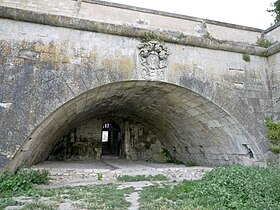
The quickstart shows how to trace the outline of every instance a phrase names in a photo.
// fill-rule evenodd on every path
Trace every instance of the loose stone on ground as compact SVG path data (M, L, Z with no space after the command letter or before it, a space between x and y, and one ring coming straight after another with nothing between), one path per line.
M70 186L80 186L95 185L114 184L118 185L117 189L120 190L132 187L134 190L128 194L124 194L125 200L131 204L128 210L135 210L139 209L140 203L139 201L140 197L140 192L146 187L152 186L171 185L187 180L193 180L200 179L206 172L211 170L211 168L205 167L187 167L184 165L166 164L140 161L131 162L123 159L105 159L100 160L82 161L48 161L32 166L33 169L41 170L45 169L49 171L50 175L50 183L47 185L43 185L37 186L37 188L46 189ZM124 182L118 181L117 177L127 175L133 177L139 175L153 176L158 175L163 175L167 177L168 181L152 181ZM75 204L80 201L74 201L67 199L54 203L46 198L39 198L37 201L41 203L56 205L57 209L69 210L78 209ZM26 204L33 202L32 197L17 197L13 199L23 204L20 206L11 206L4 208L7 210L16 209L20 209Z
M33 166L34 169L45 169L49 170L50 174L51 180L49 185L43 187L58 187L67 185L68 186L75 186L93 184L100 184L117 183L117 177L124 175L134 176L139 175L155 175L160 174L164 175L168 177L170 182L180 182L184 180L194 180L199 179L208 171L212 169L208 167L187 167L184 165L168 164L156 163L140 161L135 161L131 162L126 160L119 159L115 160L108 159L104 159L101 161L94 160L88 161L69 161L61 162L57 161L53 162L51 161L47 161L37 165Z

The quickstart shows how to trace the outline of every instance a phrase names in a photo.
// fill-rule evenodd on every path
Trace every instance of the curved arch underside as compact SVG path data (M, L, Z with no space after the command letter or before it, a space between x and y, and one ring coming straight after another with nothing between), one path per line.
M236 162L243 164L253 164L259 161L261 154L257 146L240 125L228 114L210 101L195 93L185 88L167 83L152 81L124 81L105 85L91 90L77 97L63 105L54 112L39 126L38 126L20 148L12 161L10 167L15 168L23 164L30 165L46 160L61 136L67 133L76 125L92 118L100 118L111 117L137 121L154 133L172 153L179 160L186 163L191 160L200 165L224 165Z

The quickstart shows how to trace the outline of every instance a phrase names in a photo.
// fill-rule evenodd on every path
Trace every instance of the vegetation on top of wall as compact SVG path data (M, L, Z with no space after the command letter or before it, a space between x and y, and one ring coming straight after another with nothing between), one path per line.
M249 62L250 62L250 55L248 53L244 53L243 56L242 56L244 61Z
M274 122L271 118L267 117L265 120L265 124L267 129L267 136L268 138L272 144L269 149L273 152L276 153L280 153L280 122Z
M256 43L258 46L266 48L270 47L272 44L273 43L268 40L262 37L260 39L259 37Z
M146 43L150 41L162 41L161 39L157 34L153 33L145 32L146 33L142 33L140 37L140 39L142 43Z
M280 22L280 0L278 0L273 3L271 3L272 9L267 9L268 12L271 12L273 17L275 18L274 21L275 24L279 22Z
M266 48L264 51L263 49L260 53L260 56L265 57L269 56L268 55L268 52Z

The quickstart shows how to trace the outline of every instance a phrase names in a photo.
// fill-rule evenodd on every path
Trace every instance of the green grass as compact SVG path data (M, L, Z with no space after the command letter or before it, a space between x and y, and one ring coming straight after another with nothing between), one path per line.
M195 181L189 181L184 184L184 191L188 193L187 198L192 199L196 202L198 206L202 206L208 209L247 209L262 209L279 210L280 202L280 172L279 168L244 167L239 165L233 165L229 167L218 167L207 173L201 180Z
M132 176L126 175L118 176L117 179L118 181L125 182L129 182L146 181L167 181L168 179L168 177L162 174L159 174L155 175L140 175Z
M5 209L5 207L10 206L19 206L23 204L21 203L20 203L11 198L0 198L0 210Z
M236 164L228 167L218 167L206 173L201 180L191 181L187 181L171 186L169 185L144 187L140 194L140 209L201 209L214 210L219 209L228 210L232 209L241 210L256 210L260 209L279 210L280 202L280 169L276 167L265 168L257 167L245 167ZM133 192L135 188L118 189L118 186L113 184L92 186L64 187L53 189L46 189L42 190L23 186L22 187L14 182L19 179L19 183L24 183L25 178L15 178L21 173L8 177L6 173L1 175L2 183L2 187L13 186L20 191L18 192L11 190L7 194L0 188L2 192L0 196L0 210L8 206L19 205L23 205L12 199L20 195L33 198L33 203L25 204L24 209L55 209L59 203L69 200L75 202L75 206L79 209L127 209L130 204L125 200L125 196ZM118 177L124 181L147 180L162 180L166 178L163 174L155 176L124 176ZM33 181L36 176L32 175L33 178L27 178L27 180L37 183L42 181ZM48 197L48 203L44 203L41 197ZM10 186L6 183L12 183Z
M214 210L218 209L229 210L233 209L240 210L262 210L266 209L273 210L279 210L280 202L280 172L279 168L246 167L238 165L234 165L227 167L220 167L216 168L211 171L206 173L204 177L200 180L194 181L186 181L175 186L163 186L165 187L155 186L144 188L140 195L141 209L201 209Z
M182 184L177 184L179 185L171 186L152 186L143 188L143 189L140 193L140 209L144 210L149 209L166 209L166 210L170 209L179 210L185 209L192 210L197 209L201 209L203 208L198 208L198 204L194 203L193 199L188 198L187 194L184 190L184 185Z
M17 202L11 198L14 197L23 196L32 198L33 202L24 205L23 209L54 209L58 208L51 203L59 204L65 200L78 201L75 205L81 209L120 209L129 207L130 204L125 200L125 194L132 193L135 188L117 189L118 185L104 185L90 186L68 187L64 187L53 189L37 189L32 186L35 184L42 184L48 182L48 171L35 171L27 169L23 169L18 171L13 175L6 172L1 174L0 175L0 209L3 209L8 206L23 205L23 203ZM47 204L39 199L46 197L50 200Z
M56 193L64 199L68 199L74 201L82 201L78 205L79 208L96 209L116 209L130 206L129 204L124 198L124 194L130 193L134 190L133 188L117 189L117 185L108 185L85 186L75 187L69 187L57 189Z
M76 204L78 208L95 209L118 209L124 207L128 207L129 203L124 199L125 195L133 192L134 188L117 189L117 185L110 184L108 185L98 185L86 186L68 187L64 187L53 189L36 190L30 191L27 195L31 197L37 198L46 197L50 198L51 201L56 201L60 203L65 200L80 201Z
M0 198L3 198L18 195L23 195L27 192L31 190L34 184L43 184L47 183L49 180L48 174L49 175L48 171L45 170L39 171L27 169L23 169L16 171L16 173L15 174L11 174L7 172L4 172L0 174Z
M130 193L134 191L134 188L117 189L118 186L110 184L111 185L101 185L70 187L64 187L53 189L34 189L26 192L25 196L33 198L33 202L25 205L23 209L43 209L50 210L55 209L58 207L48 203L54 203L58 204L64 202L64 200L79 201L75 204L78 209L121 209L129 207L131 205L125 199L125 195ZM6 198L2 200L6 202L4 202L0 199L1 202L0 209L4 209L5 206L20 205L11 199ZM47 204L39 199L46 196L49 200Z
M34 202L32 202L25 205L24 206L24 207L20 209L22 210L29 210L33 209L42 210L40 209L45 210L56 210L57 208L57 206L54 206L50 204L43 203L36 201Z

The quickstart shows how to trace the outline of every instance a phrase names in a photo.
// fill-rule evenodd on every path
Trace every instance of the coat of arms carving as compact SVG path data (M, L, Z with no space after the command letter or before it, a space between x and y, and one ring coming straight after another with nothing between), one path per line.
M164 79L164 70L167 66L167 58L168 56L167 47L165 46L161 43L157 41L150 41L146 43L142 43L138 46L139 50L140 62L141 63L143 67L141 73L142 77L145 79L151 80L160 79L160 80Z

